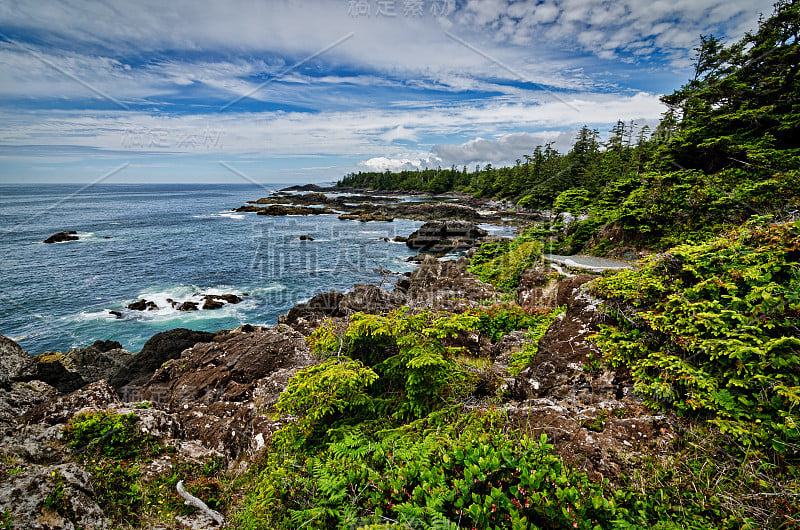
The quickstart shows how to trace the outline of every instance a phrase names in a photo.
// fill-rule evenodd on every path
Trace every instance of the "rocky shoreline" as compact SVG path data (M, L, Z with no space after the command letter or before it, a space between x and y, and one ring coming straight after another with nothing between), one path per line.
M274 414L277 401L295 373L318 362L305 340L325 320L343 325L356 313L384 314L402 307L454 312L500 303L508 298L467 271L469 257L441 262L435 255L448 251L472 249L491 238L473 223L501 219L520 221L530 215L501 211L479 212L478 206L447 203L402 204L383 196L374 203L359 202L345 211L361 216L377 212L391 218L418 214L428 222L407 238L406 245L421 251L419 268L401 277L392 292L373 285L356 284L351 291L322 293L288 311L274 327L246 326L214 333L177 329L154 335L138 353L127 352L117 341L98 341L86 348L31 356L10 339L0 337L0 512L8 513L13 529L109 528L109 519L95 499L87 466L64 441L64 430L74 416L90 410L135 415L139 429L171 449L142 468L142 477L156 477L188 465L220 460L228 470L244 471L263 456L274 433L296 418ZM613 480L629 469L634 456L663 447L674 435L676 419L651 412L632 393L630 376L605 368L587 369L600 354L587 338L603 318L597 304L583 286L596 276L581 274L566 277L544 263L526 271L513 298L522 308L565 308L540 341L537 357L516 376L509 371L511 356L524 347L526 332L513 332L495 341L478 333L458 338L460 344L485 362L480 387L502 397L500 403L481 393L464 402L465 411L502 407L510 423L523 424L534 434L545 433L563 460L594 477ZM303 186L295 197L285 193L251 207L326 205L339 211L355 196L361 201L365 190L347 190L346 200L327 203L318 195L322 189ZM200 510L179 520L187 528L207 528L214 523ZM64 509L55 510L50 501L57 492ZM210 302L238 303L222 296ZM148 310L146 299L133 309Z
M411 192L379 191L360 188L316 187L287 187L266 197L251 201L235 210L269 216L338 214L340 220L374 221L389 222L396 218L424 221L461 220L479 223L492 223L518 225L545 220L540 212L520 211L507 202L493 199L477 198L470 195L455 192L433 195Z

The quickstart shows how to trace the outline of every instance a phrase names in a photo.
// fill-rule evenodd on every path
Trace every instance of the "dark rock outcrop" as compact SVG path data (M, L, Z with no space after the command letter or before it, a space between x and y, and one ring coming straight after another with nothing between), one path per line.
M135 392L137 388L145 384L156 370L165 362L179 356L182 351L200 342L210 342L215 337L212 333L179 328L156 334L147 341L140 352L136 354L118 371L110 378L109 382L115 389L120 390L127 399L127 393Z
M76 231L65 231L54 234L47 238L44 242L49 244L56 243L79 240L79 238Z
M312 237L308 235L303 235L299 236L299 238L300 241L313 241L316 240Z
M179 359L169 361L155 373L142 391L142 397L156 403L160 407L179 415L182 422L185 438L200 441L204 446L218 451L233 459L256 446L262 446L277 428L278 422L258 413L273 406L292 375L301 368L309 365L314 361L305 344L303 336L285 325L266 330L257 330L247 333L232 333L222 336L215 342L198 344L182 353Z
M394 310L404 303L405 299L399 295L382 289L374 285L356 284L351 292L345 293L333 292L318 294L305 303L296 305L285 315L279 316L279 322L285 324L306 335L312 332L314 328L326 318L345 317L360 312L375 314L385 313Z
M79 374L86 383L90 383L104 379L108 379L132 359L132 354L126 350L122 349L120 343L115 341L97 341L90 347L69 350L57 360L69 371Z
M128 309L139 311L144 311L157 310L160 308L152 301L148 301L144 299L139 300L139 301L132 303L127 306Z
M78 389L85 385L86 382L79 373L70 370L61 363L62 353L46 353L35 357L36 362L35 367L35 371L29 380L37 380L42 381L54 387L63 393L68 393Z
M202 308L204 310L213 310L221 308L225 305L223 301L217 300L210 296L206 296L203 303Z
M473 223L465 221L444 221L442 222L430 222L426 223L408 237L406 244L410 248L432 253L442 253L457 250L464 250L476 245L476 240L489 235L486 231L478 227Z
M519 285L516 291L516 301L520 306L529 308L536 307L541 307L556 308L556 300L559 284L559 277L557 271L549 267L540 267L533 269L528 269L524 271L521 277Z
M29 353L24 350L14 341L4 336L0 335L0 387L9 385L12 381L23 380L30 380L35 372L35 362Z
M399 279L394 290L399 294L404 295L407 304L414 306L436 307L445 310L462 310L467 307L479 304L483 301L494 299L498 294L495 288L480 281L467 271L468 261L463 257L456 261L440 261L431 255L427 255L421 265L406 279Z
M395 218L385 211L352 210L352 212L339 215L338 220L354 220L362 222L392 222Z
M241 212L254 212L258 215L275 216L298 215L316 215L337 213L335 211L325 207L321 208L287 205L273 204L266 207L251 205L246 205L238 208L234 211Z

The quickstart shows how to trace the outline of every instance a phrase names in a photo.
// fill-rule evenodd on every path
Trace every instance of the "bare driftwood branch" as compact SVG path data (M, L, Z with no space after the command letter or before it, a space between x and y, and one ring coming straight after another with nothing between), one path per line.
M221 526L224 522L223 516L218 512L209 508L203 501L187 492L183 486L183 482L182 480L177 483L177 493L185 500L184 504L195 507L206 514L214 520L217 525Z

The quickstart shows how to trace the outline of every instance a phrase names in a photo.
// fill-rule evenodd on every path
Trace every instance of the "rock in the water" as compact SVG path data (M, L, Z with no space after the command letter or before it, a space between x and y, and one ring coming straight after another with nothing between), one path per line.
M213 310L221 308L225 305L224 302L215 299L209 296L206 296L202 307L203 310Z
M401 236L398 235L393 238L392 241L402 243L406 243L408 239L407 237Z
M74 241L79 240L79 238L76 231L65 231L54 234L47 238L44 242L49 244L70 241Z
M199 303L191 301L186 301L181 304L178 308L179 311L194 311L198 310Z
M340 220L356 220L362 222L391 222L395 219L393 216L385 212L371 211L359 210L355 210L350 213L338 215Z
M333 210L326 207L319 208L303 206L297 206L273 204L266 207L251 205L246 205L238 208L234 211L241 212L254 212L258 215L275 216L298 215L316 215L337 213Z
M121 319L122 317L122 313L119 311L113 310L109 310L108 313L114 316L118 319Z
M488 233L473 223L466 221L433 221L426 223L408 237L406 244L410 248L432 253L439 253L467 249L475 245L477 239L485 237Z
M205 298L211 298L215 300L221 300L230 304L237 304L241 302L242 298L234 294L223 294L221 295L209 295ZM247 296L246 294L242 296Z
M304 241L314 241L314 238L308 235L304 235L306 234L299 236L299 240Z
M182 351L201 342L211 342L214 337L213 333L178 328L156 334L147 341L140 352L136 354L115 374L110 378L109 382L112 386L125 394L123 387L127 386L129 392L135 393L136 388L145 384L156 370L166 361L180 356ZM130 399L126 396L126 401L132 401L137 399Z
M142 299L138 301L130 304L126 307L132 310L141 311L158 310L159 308L153 301L149 301Z

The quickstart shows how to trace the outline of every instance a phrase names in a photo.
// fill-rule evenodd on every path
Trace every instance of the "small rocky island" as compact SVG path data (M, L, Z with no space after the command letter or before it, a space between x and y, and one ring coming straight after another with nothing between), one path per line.
M64 231L52 235L43 241L45 243L50 244L54 243L58 243L70 241L76 241L80 239L77 235L77 231Z

